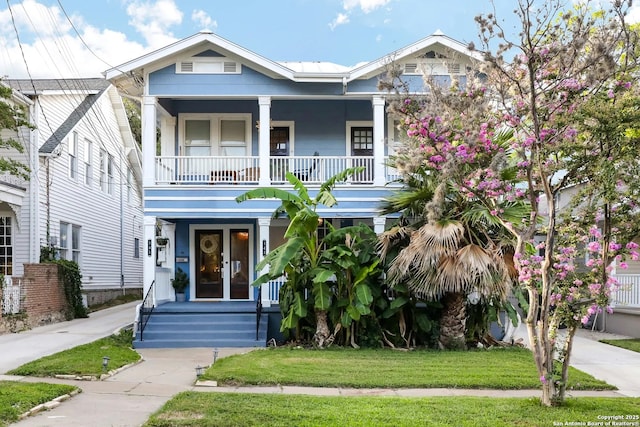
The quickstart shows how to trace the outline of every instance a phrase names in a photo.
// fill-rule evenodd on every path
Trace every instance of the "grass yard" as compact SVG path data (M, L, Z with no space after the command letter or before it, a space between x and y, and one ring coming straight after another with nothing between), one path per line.
M18 420L18 416L38 405L52 400L57 397L67 394L77 389L77 387L66 385L39 383L28 383L9 381L0 381L0 426L5 426Z
M633 339L606 339L600 340L600 342L619 347L636 352L640 352L640 339L637 338Z
M534 427L560 425L584 425L564 423L598 422L602 420L598 416L609 415L638 416L640 412L640 398L606 398L568 399L565 406L558 408L545 408L540 406L539 399L462 397L409 398L391 397L324 397L292 395L234 394L203 392L184 392L175 396L147 421L145 427L194 426L357 426L505 426Z
M114 335L86 344L75 347L25 364L7 373L11 375L46 377L54 376L60 374L68 375L97 376L103 373L102 361L104 356L109 357L108 369L112 370L140 360L140 355L131 348L132 336L130 331L123 331L118 335Z
M541 387L530 350L518 348L501 348L460 352L419 350L406 352L388 349L343 349L314 350L286 347L274 349L257 350L244 354L227 357L219 360L205 372L201 379L218 381L219 385L295 385L325 387L382 388L461 388L484 389L536 389ZM569 389L584 390L602 390L615 388L571 367Z

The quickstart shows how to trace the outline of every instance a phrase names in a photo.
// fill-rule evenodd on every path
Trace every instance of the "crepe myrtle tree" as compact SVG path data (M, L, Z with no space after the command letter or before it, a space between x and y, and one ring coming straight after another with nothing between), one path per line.
M394 109L405 118L402 122L408 136L421 140L397 167L413 167L416 163L430 165L434 173L445 173L447 185L485 209L512 235L514 243L514 264L519 284L525 288L528 296L526 324L535 363L542 385L542 404L549 406L562 403L565 395L573 337L580 323L607 306L614 282L610 276L613 261L623 268L625 255L637 259L637 245L631 240L636 234L637 190L633 176L637 176L637 161L632 153L637 153L637 96L633 74L636 69L637 35L624 21L629 4L615 0L608 10L592 10L586 2L568 6L559 0L543 1L519 0L515 12L521 24L520 33L511 40L501 26L499 18L492 14L477 17L484 58L481 81L468 78L464 87L454 86L447 92L432 84L430 99L424 103L407 96ZM516 222L508 208L510 203L526 203L529 213ZM505 127L515 133L507 149L496 140ZM589 262L582 268L578 260L589 252ZM428 106L438 102L443 106L440 114ZM567 324L567 333L557 334L560 324ZM561 367L558 372L554 365L555 354L560 359ZM575 193L570 204L559 204ZM491 49L497 39L499 47L494 53ZM516 164L515 178L508 171Z

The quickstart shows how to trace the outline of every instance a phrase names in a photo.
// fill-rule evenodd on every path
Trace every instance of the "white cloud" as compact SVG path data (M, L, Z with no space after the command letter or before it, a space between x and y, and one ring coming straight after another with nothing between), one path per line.
M168 31L168 26L176 22L175 18L170 19L162 14L172 10L174 15L177 10L168 6L174 5L172 1L159 1L151 6L160 8L158 24L149 19L136 28L146 28L166 31L159 38L148 46L128 39L126 34L108 29L101 29L90 25L79 15L70 15L72 25L58 6L48 6L35 0L25 0L21 3L10 3L10 8L0 9L0 55L1 73L11 78L60 78L101 77L103 71L142 55L156 46L175 41ZM12 21L12 14L20 40L19 43Z
M153 48L158 48L167 45L177 40L169 30L170 27L178 25L182 22L183 13L179 10L173 0L142 1L138 0L134 0L127 6L126 11L130 17L129 24L144 37L148 45Z
M199 26L200 30L208 30L215 31L217 28L217 21L212 20L212 19L205 11L201 10L195 10L192 12L191 19Z
M356 8L360 8L365 14L373 11L388 4L392 0L343 0L343 6L346 11L349 11Z
M342 13L338 13L337 17L329 24L329 26L333 31L337 26L341 25L346 24L349 22L349 16L346 14Z

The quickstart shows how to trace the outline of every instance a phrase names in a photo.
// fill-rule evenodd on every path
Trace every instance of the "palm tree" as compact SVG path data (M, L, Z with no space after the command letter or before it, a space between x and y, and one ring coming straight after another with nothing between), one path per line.
M391 286L404 284L419 297L431 300L440 300L443 305L439 342L441 348L456 349L465 348L466 296L472 292L478 292L482 295L504 298L510 286L513 270L511 254L512 242L505 228L491 212L489 207L463 196L445 175L419 166L414 172L405 172L404 189L384 200L382 210L384 214L402 213L397 225L384 233L379 237L379 249L382 260L389 258L387 276ZM504 217L517 221L528 212L521 203L504 201L501 205Z
M316 318L316 331L313 338L316 346L322 348L329 344L331 335L328 324L327 313L331 303L331 291L327 282L336 272L323 262L323 246L318 234L318 228L322 220L316 211L318 204L330 208L338 203L331 191L337 183L343 181L354 174L361 172L365 168L358 167L347 169L333 176L322 184L314 198L310 197L307 188L294 174L288 172L285 177L293 186L296 193L276 188L258 188L247 192L237 197L236 201L241 202L252 199L278 199L283 203L274 213L274 217L284 212L291 221L284 235L285 243L270 252L255 268L259 271L268 266L268 271L257 278L251 285L258 286L287 274L291 293L286 297L293 307L283 320L283 327L294 328L298 319L306 316L306 303L303 290L310 289Z

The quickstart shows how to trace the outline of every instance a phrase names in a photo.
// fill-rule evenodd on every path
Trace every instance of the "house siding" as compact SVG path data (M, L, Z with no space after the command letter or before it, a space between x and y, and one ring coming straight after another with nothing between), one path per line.
M185 95L196 96L249 96L254 97L258 94L265 95L290 96L298 95L333 96L340 96L344 93L342 83L299 83L281 79L273 79L243 64L241 74L182 74L176 73L176 66L173 64L149 74L149 94L156 96Z
M129 165L113 106L106 91L82 120L72 130L78 133L77 179L69 178L69 138L73 137L71 132L62 142L59 154L41 158L41 171L39 176L40 198L40 243L45 244L48 226L51 234L60 245L60 222L80 226L80 265L84 290L120 287L122 271L125 286L142 287L142 258L134 259L134 237L142 239L142 222L141 195L134 180L131 193L132 197L131 203L127 201L127 172ZM43 96L44 111L38 127L42 130L40 141L45 141L55 130L54 124L61 124L83 98L76 96ZM100 189L100 169L99 152L102 148L113 157L113 194L107 194ZM92 178L90 187L85 184L84 157L87 147L86 140L92 141ZM121 203L123 220L121 224ZM47 167L49 179L47 186Z

